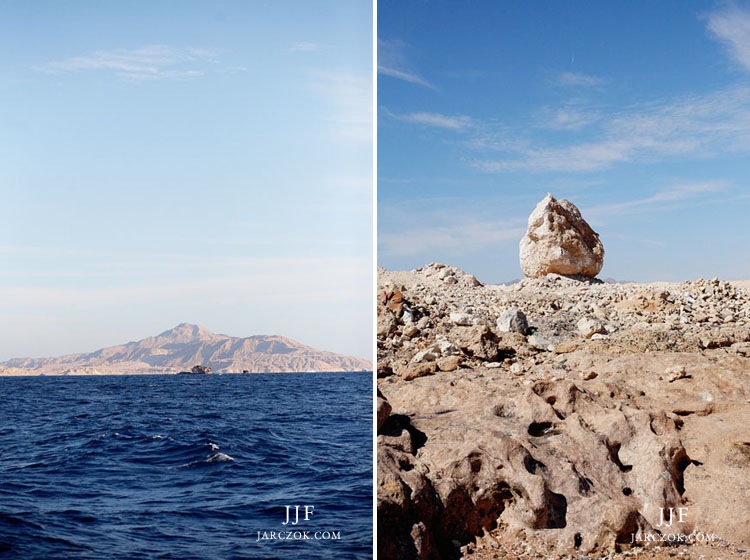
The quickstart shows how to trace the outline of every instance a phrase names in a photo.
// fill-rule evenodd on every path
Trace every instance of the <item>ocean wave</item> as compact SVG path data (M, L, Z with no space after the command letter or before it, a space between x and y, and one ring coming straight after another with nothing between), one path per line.
M155 558L205 559L209 558L303 557L307 560L365 560L372 552L371 404L363 397L370 384L341 386L337 414L321 389L330 386L330 377L298 376L299 391L290 390L287 377L252 378L245 376L202 379L190 388L168 376L43 379L7 379L8 390L18 397L5 405L7 414L0 416L0 557L32 559L73 558L80 560ZM332 545L308 546L292 550L279 546L260 548L253 535L281 524L285 505L315 504L313 520L346 532L346 539ZM348 423L360 417L360 429L337 427L331 418L340 417L342 406L348 413ZM300 413L299 402L312 410L318 400L324 401L314 414Z

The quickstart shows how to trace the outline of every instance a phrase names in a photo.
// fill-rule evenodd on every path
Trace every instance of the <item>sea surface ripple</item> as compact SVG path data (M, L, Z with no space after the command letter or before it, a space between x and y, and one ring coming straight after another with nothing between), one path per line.
M351 373L147 375L0 378L0 558L47 559L273 559L302 558L311 560L372 558L372 404L371 375ZM304 505L314 506L307 520L303 519ZM292 516L286 525L288 505Z

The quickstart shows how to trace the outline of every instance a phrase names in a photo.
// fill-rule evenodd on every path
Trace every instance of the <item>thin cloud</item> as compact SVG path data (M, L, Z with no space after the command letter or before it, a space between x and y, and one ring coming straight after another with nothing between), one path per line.
M539 127L554 130L572 131L579 130L599 121L602 116L595 112L569 107L558 108L544 107L539 113L537 120Z
M552 171L563 172L590 172L610 168L616 163L628 161L632 158L632 152L634 148L630 143L618 141L605 141L603 142L591 142L557 148L517 148L510 157L499 160L479 160L474 162L473 166L481 170L489 172L514 171L518 170L544 172Z
M387 67L382 65L378 65L378 74L389 76L404 81L432 89L437 89L433 84L415 74L393 68Z
M316 52L321 51L323 47L320 43L314 42L309 42L301 41L299 42L295 42L290 45L289 51L294 52Z
M150 45L135 49L119 49L104 51L94 51L81 56L70 57L49 63L39 68L42 71L53 74L60 74L90 71L111 72L120 77L132 80L181 79L198 78L205 73L204 66L215 62L218 51L213 49L186 47L177 47L166 45Z
M378 74L384 75L410 83L432 89L437 89L434 85L413 71L409 69L404 52L407 46L402 40L390 40L378 39L378 65L377 70Z
M138 279L119 284L102 282L93 287L77 287L67 288L7 283L0 292L0 307L4 310L24 309L44 311L50 309L79 307L84 308L111 305L172 302L181 303L203 301L207 298L226 303L257 301L270 297L288 300L290 296L299 301L312 301L322 297L332 297L349 301L362 297L369 273L370 261L366 258L327 257L321 258L216 258L200 264L199 260L183 263L162 275L148 274L146 279ZM158 264L148 261L133 260L126 263L147 272ZM298 270L313 271L310 277L289 273ZM231 270L231 274L216 272ZM193 270L196 274L185 274Z
M311 88L319 93L332 104L334 111L328 118L336 134L346 139L362 142L372 142L373 117L372 106L372 80L370 75L359 75L354 73L341 71L312 71Z
M416 112L407 114L399 115L389 113L390 116L402 121L421 125L454 130L462 130L470 127L474 124L470 116L448 116L437 113L423 112Z
M665 247L666 243L662 240L646 238L640 236L636 236L623 233L613 232L611 231L606 234L609 241L614 240L625 241L629 244L649 245L656 247Z
M519 128L493 133L487 132L472 143L476 148L503 153L501 158L477 158L473 166L486 171L588 172L608 169L618 164L632 162L651 162L673 157L705 158L725 152L750 152L750 88L734 87L704 95L699 95L638 105L599 120L586 141L552 144Z
M510 241L517 242L525 232L525 226L514 222L502 223L495 221L480 221L470 218L455 223L378 234L378 254L385 258L408 257L427 254L437 254L455 256L465 255L468 250L476 251L486 248L495 248L499 245Z
M709 14L707 18L707 28L712 35L726 46L731 56L746 70L750 70L750 10L744 10L731 3L727 8Z
M726 189L727 185L724 181L703 181L705 182L685 183L661 190L650 196L644 198L616 203L597 206L585 209L585 213L593 219L599 219L605 216L618 215L625 213L639 213L656 210L662 210L674 203L689 200L700 201L707 195L711 195Z
M572 72L568 71L559 73L555 78L555 81L558 85L566 87L594 87L604 85L607 81L596 76L578 72Z

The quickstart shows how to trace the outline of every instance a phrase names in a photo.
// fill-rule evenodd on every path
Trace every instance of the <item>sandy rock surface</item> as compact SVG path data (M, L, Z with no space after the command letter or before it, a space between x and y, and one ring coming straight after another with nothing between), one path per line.
M626 557L742 558L750 546L750 303L747 283L700 280L671 284L607 284L552 275L507 286L485 286L460 269L433 263L413 272L379 270L378 293L378 558L387 559Z

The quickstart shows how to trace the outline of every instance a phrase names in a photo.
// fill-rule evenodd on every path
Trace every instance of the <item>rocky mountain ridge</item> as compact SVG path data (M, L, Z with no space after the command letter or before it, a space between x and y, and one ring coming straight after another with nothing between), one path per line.
M120 345L104 348L90 353L74 354L58 357L13 359L0 364L0 374L30 375L35 374L175 373L181 371L189 371L195 364L201 364L212 368L216 372L252 372L363 371L372 370L372 363L363 359L322 351L281 336L257 335L243 338L214 333L203 327L187 323L183 323L173 328L154 336Z

